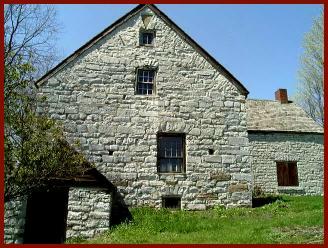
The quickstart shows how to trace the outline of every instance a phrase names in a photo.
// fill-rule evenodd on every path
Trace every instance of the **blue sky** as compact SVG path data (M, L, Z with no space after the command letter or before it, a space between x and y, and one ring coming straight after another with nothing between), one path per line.
M294 94L297 82L297 71L299 67L299 59L302 53L302 45L304 34L310 30L314 18L320 14L323 5L306 4L302 5L221 5L172 5L158 4L159 8L234 75L250 91L249 98L268 99L273 99L275 90L279 88L286 88L290 97ZM120 17L136 6L131 4L119 5L57 5L58 15L58 20L62 28L58 40L58 49L61 56L65 58Z

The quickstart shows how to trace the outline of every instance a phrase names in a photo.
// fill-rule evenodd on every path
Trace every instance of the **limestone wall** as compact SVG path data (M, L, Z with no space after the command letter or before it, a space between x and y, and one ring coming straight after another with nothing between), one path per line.
M40 87L40 96L46 96L48 101L37 110L42 111L48 110L52 118L62 121L66 131L66 135L70 141L79 140L84 153L91 162L95 162L97 169L117 186L127 205L137 206L144 205L162 207L162 196L171 194L180 195L183 208L194 209L201 209L218 204L229 206L249 206L251 202L251 182L248 144L246 124L245 97L237 90L236 86L180 37L157 16L153 16L147 28L155 30L156 34L154 47L139 46L139 30L144 28L141 14L151 10L147 9L131 18L121 26L98 42L54 75ZM159 132L169 132L184 133L186 137L186 172L182 174L158 174L156 165L157 147L156 134ZM155 94L150 96L135 95L136 68L151 66L157 68L155 80ZM215 154L209 155L208 149L213 149ZM217 175L226 175L218 179Z
M66 238L78 237L89 238L95 235L105 231L109 228L110 224L111 202L111 194L102 189L92 188L70 188L69 192L68 207L67 221Z
M285 133L263 133L259 132L249 134L250 148L250 152L252 156L252 167L254 179L254 185L258 185L267 192L274 193L291 193L315 195L323 194L323 177L324 165L323 161L324 157L323 134L317 134ZM276 161L297 161L297 165L299 185L298 187L278 187Z
M25 224L26 206L26 199L22 197L17 199L16 199L9 202L6 202L4 206L4 239L5 243L22 243L23 241L24 229Z

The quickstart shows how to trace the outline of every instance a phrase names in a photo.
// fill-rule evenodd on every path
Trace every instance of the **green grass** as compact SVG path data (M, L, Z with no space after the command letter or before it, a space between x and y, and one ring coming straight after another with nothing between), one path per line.
M281 243L323 243L323 197L319 196L283 196L281 200L256 208L241 208L229 209L215 208L211 210L203 211L170 211L166 209L136 208L131 209L134 220L129 223L125 223L112 228L107 232L92 239L88 240L70 240L69 243L182 243L216 243L225 244L248 243L270 243L274 244Z

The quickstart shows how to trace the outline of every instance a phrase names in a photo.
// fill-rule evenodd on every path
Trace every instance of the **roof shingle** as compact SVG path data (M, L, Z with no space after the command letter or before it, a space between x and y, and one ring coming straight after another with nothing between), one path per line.
M318 125L315 121L308 117L304 110L295 104L291 102L286 104L282 104L278 101L266 100L259 100L247 99L246 102L247 117L247 121L248 131L277 131L296 132L300 132L323 133L323 128Z

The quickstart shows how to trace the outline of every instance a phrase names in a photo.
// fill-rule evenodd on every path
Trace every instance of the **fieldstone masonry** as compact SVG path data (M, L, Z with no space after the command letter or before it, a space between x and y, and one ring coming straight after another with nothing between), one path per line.
M103 189L87 188L71 188L69 191L68 210L67 221L66 238L79 237L89 238L108 229L110 225L111 201L111 195L107 191Z
M258 132L249 134L250 146L250 152L252 157L254 184L261 187L264 191L272 193L292 193L312 195L323 195L323 172L324 168L323 163L323 154L324 150L322 134L292 133L262 133ZM299 183L299 187L284 187L278 186L277 179L277 170L275 161L297 161L297 166Z
M118 194L128 206L143 206L162 207L162 196L181 196L181 209L202 210L218 205L227 207L252 206L252 184L260 186L267 192L280 193L323 194L323 131L298 108L288 102L283 104L272 101L249 101L246 111L246 95L226 72L221 71L203 54L193 47L189 40L171 27L164 17L156 13L147 5L131 13L120 23L113 26L110 32L101 34L82 50L67 59L40 83L39 96L48 98L37 107L40 113L48 112L52 118L62 122L68 142L80 141L81 150L90 162L94 162L98 171L117 187ZM111 194L101 189L89 188L71 188L69 192L66 238L79 236L90 237L109 228L113 199ZM182 173L157 173L157 133L184 133L186 138L186 170ZM24 222L24 204L15 202L6 205L5 226L5 242L21 242ZM297 160L299 187L280 188L277 184L275 160ZM137 69L156 68L154 95L135 95ZM139 46L139 33L147 28L155 33L154 46ZM313 133L304 133L309 130Z
M40 96L47 96L47 101L39 110L47 109L52 117L63 122L69 141L79 140L82 145L83 152L109 180L116 186L127 204L131 206L146 206L162 207L162 195L181 195L182 209L204 209L218 204L230 207L237 206L251 206L251 182L245 106L245 97L232 82L213 66L159 17L148 8L144 8L111 32L95 43L87 50L50 77L40 88ZM186 134L186 172L181 174L157 174L157 140L156 135L161 132ZM136 68L154 67L157 71L155 81L155 95L135 95L136 75ZM147 28L156 32L154 47L139 46L139 31L145 28L142 19L143 14L152 14ZM227 174L224 179L217 180L212 174ZM215 150L213 155L208 154L209 149Z
M97 188L85 188L73 187L69 189L66 235L66 238L80 237L89 238L108 229L110 227L110 223L112 200L112 195L107 189ZM4 230L4 237L5 243L24 243L23 239L24 235L27 199L26 198L21 198L5 203Z
M25 197L22 197L5 203L4 208L4 239L6 243L22 243L23 241L24 229L25 225L26 205L27 201Z

